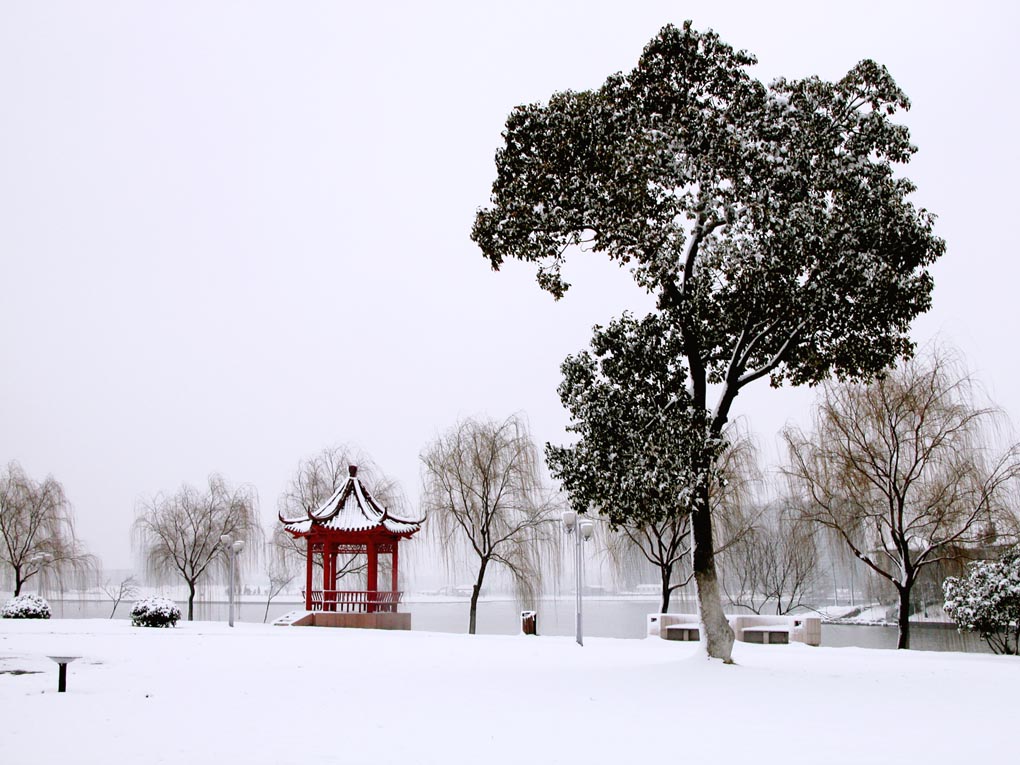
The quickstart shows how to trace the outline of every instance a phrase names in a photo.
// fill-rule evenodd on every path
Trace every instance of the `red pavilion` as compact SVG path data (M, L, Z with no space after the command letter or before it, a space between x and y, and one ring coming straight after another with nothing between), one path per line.
M321 506L301 517L287 518L280 515L279 520L293 537L306 539L305 609L314 613L293 623L322 626L410 629L410 614L396 612L402 594L398 589L398 545L401 540L409 538L420 530L423 519L413 520L396 516L376 502L358 477L356 466L349 466L349 477ZM366 590L336 590L338 555L367 555ZM379 588L379 555L390 555L390 589ZM313 587L314 561L317 555L322 564L322 581L320 590Z

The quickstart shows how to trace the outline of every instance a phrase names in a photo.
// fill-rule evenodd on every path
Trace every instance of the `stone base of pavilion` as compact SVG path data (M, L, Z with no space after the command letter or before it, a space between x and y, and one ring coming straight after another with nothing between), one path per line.
M362 613L345 613L314 611L290 612L273 623L279 626L304 626L394 630L411 630L411 614L396 612Z

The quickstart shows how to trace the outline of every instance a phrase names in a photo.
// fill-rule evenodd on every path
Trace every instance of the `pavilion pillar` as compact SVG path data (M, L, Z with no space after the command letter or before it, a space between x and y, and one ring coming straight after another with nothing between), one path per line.
M336 610L336 605L337 597L336 593L337 585L337 570L338 544L334 541L330 546L330 588L333 592L331 596L331 610Z
M323 592L324 610L333 611L335 607L332 604L335 599L335 593L330 591L335 590L335 563L334 544L330 542L324 544L323 554L324 558L323 581Z
M398 590L398 539L394 539L392 543L391 580L391 592L396 593Z
M306 547L305 607L305 610L312 611L313 562L313 543L310 537L306 537L307 546Z
M378 549L376 541L372 541L367 546L367 588L370 600L368 606L368 611L372 612L376 611L373 593L377 592L378 588Z

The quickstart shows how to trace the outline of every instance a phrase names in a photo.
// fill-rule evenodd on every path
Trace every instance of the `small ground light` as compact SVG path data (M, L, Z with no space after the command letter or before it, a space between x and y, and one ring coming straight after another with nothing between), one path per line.
M58 680L58 692L62 693L66 691L66 668L68 664L81 657L77 656L49 656L48 658L57 663L59 667Z

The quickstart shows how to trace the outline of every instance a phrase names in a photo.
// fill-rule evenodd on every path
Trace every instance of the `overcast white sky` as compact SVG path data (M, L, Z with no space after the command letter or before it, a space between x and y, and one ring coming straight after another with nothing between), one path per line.
M835 79L865 56L886 64L914 103L907 120L920 151L907 172L919 185L916 202L935 211L949 251L937 268L934 309L915 326L919 341L938 335L959 348L992 397L1015 418L1020 414L1013 335L1017 266L1015 184L1019 173L1015 39L1020 15L1010 3L561 2L387 2L8 2L0 10L0 461L17 460L37 479L50 472L65 484L84 540L111 568L131 565L129 532L137 498L203 481L213 471L257 487L266 520L299 460L335 443L360 445L418 501L418 454L431 438L464 415L527 413L537 442L562 440L565 420L555 393L562 357L586 345L591 325L644 302L626 275L591 255L571 266L574 289L558 304L535 286L532 269L515 263L494 275L468 237L475 210L487 202L502 125L513 105L546 99L555 90L596 87L612 72L630 68L661 25L690 19L759 56L758 77L819 75ZM787 421L807 423L813 392L761 389L742 395L736 407L767 446Z

